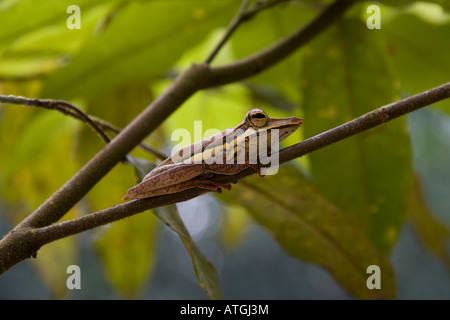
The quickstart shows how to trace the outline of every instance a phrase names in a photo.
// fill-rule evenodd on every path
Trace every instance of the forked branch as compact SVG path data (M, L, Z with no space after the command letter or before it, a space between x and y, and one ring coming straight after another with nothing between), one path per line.
M136 200L121 204L71 220L38 228L24 228L15 233L10 233L2 240L3 244L0 248L0 273L6 271L10 265L33 255L42 246L53 241L95 228L147 210L191 199L204 193L203 189L195 188L172 194L144 199ZM280 164L302 156L359 133L383 124L399 117L444 99L450 98L450 82L419 94L385 106L378 108L351 121L279 151ZM238 180L255 173L254 170L249 169L232 176L219 176L216 181L227 183Z
M0 274L18 262L31 256L44 244L65 236L83 231L153 207L186 200L201 193L196 189L191 190L177 194L131 202L98 212L64 224L51 225L61 218L100 180L135 147L192 95L202 89L235 82L252 76L270 67L287 57L339 19L356 0L336 0L322 11L314 20L262 51L246 58L225 66L212 68L206 63L193 65L178 77L166 91L158 97L135 119L100 151L68 181L38 208L18 225L0 241Z

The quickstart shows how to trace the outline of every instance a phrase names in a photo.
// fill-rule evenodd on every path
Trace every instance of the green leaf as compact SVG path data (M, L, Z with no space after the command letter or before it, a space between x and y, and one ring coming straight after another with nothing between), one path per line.
M100 18L106 14L115 1L98 0L94 1L77 1L81 11L81 29L71 30L67 28L66 21L70 15L66 11L69 4L59 1L37 0L23 0L9 6L4 10L0 10L0 21L2 21L2 27L0 31L0 77L7 78L24 78L38 76L51 72L64 65L65 61L62 56L75 52L87 38L91 36L95 26Z
M39 157L41 160L44 154L50 155L54 147L63 134L67 134L74 130L74 121L58 113L49 111L36 111L33 117L30 118L23 130L15 142L14 152L7 157L5 162L3 171L4 175L4 179L8 179L18 169L25 165L32 165L31 162L36 161ZM19 108L16 106L10 106L10 108Z
M162 207L154 210L155 215L167 226L177 233L184 245L191 258L194 272L200 285L207 295L208 299L223 299L218 282L217 274L213 266L202 254L195 244L183 222L179 215L175 205L169 205L171 206Z
M4 140L0 152L0 169L2 173L0 181L0 189L7 203L21 207L20 214L16 212L13 216L15 222L38 206L55 190L63 184L75 171L78 165L76 159L70 158L72 143L77 124L74 120L55 112L44 110L26 110L22 107L11 105L6 107L5 116L0 127L0 135ZM58 168L55 176L55 168Z
M408 217L412 224L414 229L419 237L427 248L444 262L450 269L450 254L448 250L448 245L450 238L450 231L446 225L436 219L428 207L424 198L419 179L416 177L413 190L409 199L408 210Z
M329 199L344 211L353 213L361 218L368 233L377 248L387 254L395 244L405 216L407 198L410 192L412 175L410 142L405 118L400 118L315 152L310 155L313 180L324 194ZM383 48L383 42L380 33L373 32L358 20L350 19L342 22L336 27L323 34L305 49L304 66L304 84L305 122L303 126L306 137L314 136L400 98L400 85L393 73L390 62Z
M250 81L244 84L247 89L251 92L253 100L255 101L255 104L259 106L264 104L268 104L280 110L284 111L291 112L297 108L297 104L288 99L271 85L257 84L252 84Z
M87 107L87 112L111 123L115 126L123 128L131 122L154 98L147 83L140 81L135 81L125 84L108 93L107 95L101 96L88 100Z
M76 96L92 97L102 95L127 82L138 80L149 80L163 76L177 59L191 46L202 40L213 28L226 24L236 9L236 1L140 1L131 3L118 14L100 37L92 37L74 58L68 67L60 70L50 77L43 88L42 96L67 99Z
M251 220L246 210L242 206L238 205L224 205L223 208L222 220L220 232L220 241L222 246L228 250L232 250L238 247L243 241L248 232L249 227Z
M156 166L157 165L145 159L139 158L132 156L128 155L127 158L127 162L134 167L135 171L135 175L140 182L151 170L153 170Z
M6 48L10 47L12 43L18 42L22 42L23 37L27 37L34 32L42 30L48 27L54 27L61 26L67 30L66 39L59 39L69 42L75 40L80 34L84 32L83 30L72 32L66 27L66 21L69 16L66 12L67 8L70 4L61 1L37 0L22 0L14 3L5 8L0 8L0 21L2 21L2 27L0 30L0 48ZM102 4L116 2L109 0L80 0L75 4L80 7L83 17L93 8ZM59 43L51 43L47 43L53 46ZM82 22L82 27L86 26Z
M136 298L140 292L154 269L156 256L157 245L158 223L154 216L149 212L145 212L114 223L113 223L99 241L94 244L102 260L104 269L106 270L108 279L119 292L127 298Z
M450 26L450 19L445 23L440 23L432 24L420 18L413 12L408 11L395 15L395 18L387 19L383 24L381 30L385 36L387 41L387 49L395 65L396 71L403 88L411 94L416 94L440 85L448 81L450 72L450 59L448 59ZM450 114L450 100L447 99L436 104Z
M243 205L257 222L271 231L280 245L289 253L298 259L318 264L328 270L340 285L357 298L367 299L388 298L395 298L395 284L393 271L387 259L376 250L364 232L360 221L355 216L341 211L331 203L307 180L294 168L286 166L281 168L275 176L267 176L262 180L255 175L239 182L238 186L229 192L222 193L219 197L229 203ZM382 276L381 290L369 290L365 284L369 276L366 272L369 265L376 265L380 267Z
M425 4L429 6L430 5L436 6L438 5L443 9L449 11L450 11L450 3L446 0L424 0L420 1L416 0L394 0L396 1L388 0L381 0L380 2L387 4L386 5L393 6L397 6L418 5L423 5Z

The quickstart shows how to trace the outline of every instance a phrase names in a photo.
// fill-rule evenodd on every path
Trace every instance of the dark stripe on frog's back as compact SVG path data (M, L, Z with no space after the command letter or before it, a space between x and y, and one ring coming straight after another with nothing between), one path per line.
M267 154L270 154L271 150L271 129L268 130L264 130L265 133L266 131L266 135L265 137L267 140L266 146L265 144ZM249 139L248 135L245 139L245 163L249 163L250 158L249 151L250 153ZM256 150L258 150L257 161L258 164L260 164L259 160L260 142L260 135L261 131L257 129L256 131L256 135L254 138L256 139L256 143L257 145ZM232 163L237 163L238 153L234 152L234 162Z

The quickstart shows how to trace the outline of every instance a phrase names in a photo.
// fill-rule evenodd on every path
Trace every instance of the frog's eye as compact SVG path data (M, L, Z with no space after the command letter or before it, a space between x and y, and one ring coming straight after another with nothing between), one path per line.
M267 115L263 110L257 109L251 109L247 114L247 120L251 126L257 127L259 128L263 127L268 123L269 119Z

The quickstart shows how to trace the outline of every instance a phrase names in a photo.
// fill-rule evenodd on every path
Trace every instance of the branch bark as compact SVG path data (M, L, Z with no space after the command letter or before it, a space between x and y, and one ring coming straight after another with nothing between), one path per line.
M154 208L188 200L205 193L204 190L196 188L177 193L145 199L135 200L77 218L72 220L38 228L26 227L18 230L14 230L3 239L0 246L0 274L16 263L22 260L34 255L41 246L53 241L101 226L138 213ZM284 149L280 151L280 164L302 156L359 133L383 124L403 115L450 97L450 82L419 94L379 108L346 123ZM216 181L227 183L238 180L255 173L251 168L232 176L223 176L217 177Z

